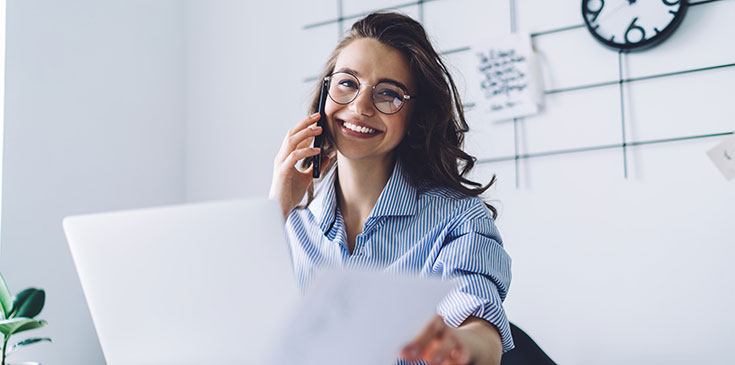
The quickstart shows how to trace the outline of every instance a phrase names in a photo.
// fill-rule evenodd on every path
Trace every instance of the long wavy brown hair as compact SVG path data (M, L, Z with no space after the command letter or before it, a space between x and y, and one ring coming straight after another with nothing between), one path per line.
M407 59L415 81L417 95L408 102L415 103L407 134L397 147L396 154L407 174L410 182L415 185L427 184L449 188L469 196L478 196L486 191L497 179L494 175L486 186L465 178L474 166L476 159L462 150L464 135L469 129L464 116L463 107L454 81L440 57L431 44L422 25L408 16L397 13L372 13L356 22L330 55L318 82L309 113L317 113L322 79L333 73L339 53L353 41L362 38L371 38L400 51ZM330 167L336 160L335 145L331 136L327 132L322 147L322 156L330 156ZM308 188L307 205L313 200L313 185ZM497 211L492 205L485 203L496 219ZM310 163L310 159L305 159L305 168Z

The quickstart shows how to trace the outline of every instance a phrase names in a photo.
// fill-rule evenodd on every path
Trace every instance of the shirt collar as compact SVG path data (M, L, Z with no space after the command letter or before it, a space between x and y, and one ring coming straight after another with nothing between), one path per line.
M400 161L396 160L392 174L382 191L369 217L415 215L417 207L417 190L409 181ZM336 193L335 186L337 165L335 164L327 173L315 193L315 197L309 207L310 211L315 216L321 230L326 234L330 229L336 218Z
M399 160L396 160L392 174L380 195L370 215L375 217L384 216L398 216L415 215L417 207L417 191L413 185L408 181L406 173Z

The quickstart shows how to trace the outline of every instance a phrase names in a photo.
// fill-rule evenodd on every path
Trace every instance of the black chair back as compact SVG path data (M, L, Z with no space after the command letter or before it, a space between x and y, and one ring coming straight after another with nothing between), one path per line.
M529 335L512 323L510 324L511 333L515 344L515 348L504 354L501 359L501 365L557 365L538 345Z

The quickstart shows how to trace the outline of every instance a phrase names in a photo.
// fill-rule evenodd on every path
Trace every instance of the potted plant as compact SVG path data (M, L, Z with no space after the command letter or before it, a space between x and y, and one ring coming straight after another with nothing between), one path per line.
M44 290L35 288L28 288L20 292L13 298L1 274L0 276L0 332L3 336L2 346L0 349L0 365L5 365L6 356L20 348L36 343L44 341L51 341L51 338L29 338L19 342L9 347L8 342L11 336L18 333L46 326L47 322L43 320L37 320L33 318L40 313L44 305L45 299L45 294Z

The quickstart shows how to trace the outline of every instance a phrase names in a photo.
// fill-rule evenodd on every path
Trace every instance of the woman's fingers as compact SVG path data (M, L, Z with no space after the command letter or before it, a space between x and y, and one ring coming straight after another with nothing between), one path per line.
M412 361L418 360L419 358L425 351L433 339L441 335L444 330L445 324L439 315L433 317L427 326L408 344L404 348L401 353L401 356Z
M314 124L290 137L289 138L289 148L292 149L303 148L311 145L312 140L313 141L314 137L322 133L322 127L318 126Z
M432 365L441 365L448 356L440 351L443 346L443 339L437 338L433 338L429 343L424 349L421 355L421 359L427 362Z
M302 159L307 157L314 156L320 153L320 148L314 148L308 147L306 148L296 149L289 154L284 162L285 166L291 167L295 166L298 161Z
M469 364L471 359L471 355L467 349L461 344L460 340L450 327L445 324L440 316L435 316L423 330L408 344L402 350L400 356L405 359L411 361L423 360L433 365L458 364Z
M310 115L298 123L288 131L287 136L290 136L304 129L309 125L317 122L319 119L320 114L319 113L315 113L311 115Z
M469 364L471 360L471 355L469 351L464 347L458 344L458 346L453 349L450 353L449 358L446 362L448 364Z
M468 360L463 360L460 343L459 345L458 340L450 330L443 332L443 336L437 339L436 344L432 349L433 351L425 357L433 364L442 365L449 364L456 365L468 363Z
M426 359L432 364L441 365L448 359L452 349L454 345L451 341L451 337L445 334L441 337L434 340L433 346L429 350L424 357Z
M297 131L289 131L289 133L284 140L279 153L276 159L276 163L277 163L285 159L287 155L296 149L306 147L306 145L310 145L311 140L316 136L322 133L323 128L320 127L315 124L311 126L308 125Z

